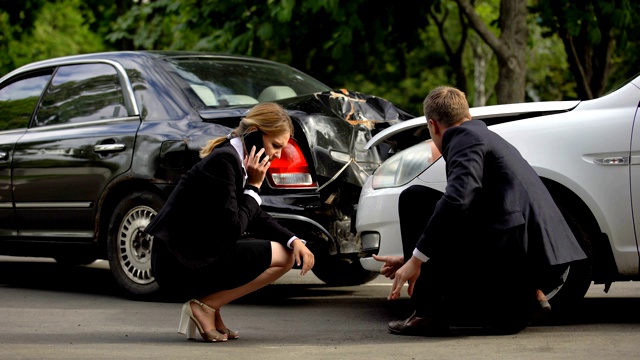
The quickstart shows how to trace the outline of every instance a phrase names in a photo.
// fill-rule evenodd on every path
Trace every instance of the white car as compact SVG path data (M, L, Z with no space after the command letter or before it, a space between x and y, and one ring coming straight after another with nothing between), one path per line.
M526 103L470 108L474 121L485 121L491 130L499 134L516 147L544 181L590 260L578 266L572 266L566 274L565 285L556 292L551 300L554 306L569 306L583 298L591 283L604 284L606 292L614 281L640 280L639 265L640 259L637 234L640 230L640 117L638 113L640 100L640 76L608 94L594 100ZM381 263L374 260L371 255L403 255L398 216L398 200L400 192L412 185L421 185L433 190L435 203L444 190L446 184L445 163L430 139L391 155L367 180L360 195L356 219L356 229L362 243L363 256L360 260L364 268L370 271L380 271ZM388 143L401 133L426 128L426 118L421 117L396 124L380 132L367 143L366 148ZM432 213L425 212L424 220L425 226Z

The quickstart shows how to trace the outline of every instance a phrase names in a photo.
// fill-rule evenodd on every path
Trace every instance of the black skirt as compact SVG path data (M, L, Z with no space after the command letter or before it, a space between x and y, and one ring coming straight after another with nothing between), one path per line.
M206 296L224 290L233 289L249 283L270 267L272 258L271 241L258 239L241 239L231 246L213 262L204 267L196 269L188 268L178 261L175 257L167 248L165 242L160 239L156 238L153 245L152 258L152 268L154 276L163 294L182 299Z

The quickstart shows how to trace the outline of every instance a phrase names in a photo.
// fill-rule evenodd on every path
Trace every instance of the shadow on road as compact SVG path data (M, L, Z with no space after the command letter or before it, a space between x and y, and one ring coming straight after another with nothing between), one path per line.
M323 284L310 284L272 284L233 302L235 304L262 306L276 305L357 307L364 308L370 307L371 311L383 310L389 319L400 319L410 316L412 307L408 298L392 301L385 300L389 288L383 287L373 290L358 286L333 287ZM45 261L0 261L0 287L6 287L99 295L125 298L126 297L115 282L109 269L89 266L67 266ZM585 297L569 316L557 317L550 316L532 325L558 325L620 323L640 324L640 297L615 297L605 294L600 297Z
M126 297L117 284L108 268L89 266L72 266L59 264L54 261L41 260L25 261L0 261L0 287L8 287L54 291ZM332 287L322 284L273 284L235 301L234 303L249 304L281 304L288 299L294 299L333 296L350 296L356 291L357 287ZM178 302L183 300L164 299L169 302Z
M97 268L85 266L76 266L62 265L52 261L37 260L33 261L0 261L0 286L8 287L80 293L120 296L120 289L113 278L109 269Z

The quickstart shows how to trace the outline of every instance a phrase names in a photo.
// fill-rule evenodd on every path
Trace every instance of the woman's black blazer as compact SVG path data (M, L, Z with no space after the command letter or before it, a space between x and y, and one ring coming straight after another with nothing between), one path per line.
M254 198L244 193L244 173L240 157L230 142L226 141L217 147L207 157L202 159L183 175L180 181L160 211L152 220L144 231L154 236L154 240L165 241L169 250L187 267L196 268L207 265L213 261L229 246L247 232L255 233L255 237L276 241L286 246L287 241L295 234L282 226L258 205Z

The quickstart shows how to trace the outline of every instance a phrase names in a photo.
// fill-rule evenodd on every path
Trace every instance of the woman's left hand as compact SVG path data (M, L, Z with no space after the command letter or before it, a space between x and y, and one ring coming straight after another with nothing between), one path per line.
M301 275L305 275L309 270L311 270L314 264L314 256L313 254L300 239L297 239L292 242L293 253L296 263L298 266L302 265Z

